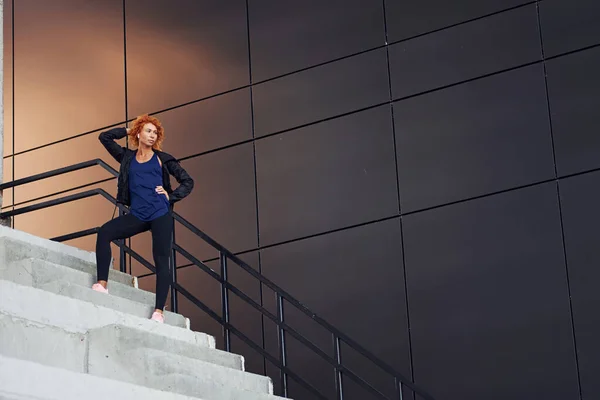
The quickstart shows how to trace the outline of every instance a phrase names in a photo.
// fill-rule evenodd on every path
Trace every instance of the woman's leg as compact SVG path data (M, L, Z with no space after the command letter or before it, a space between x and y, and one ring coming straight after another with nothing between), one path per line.
M152 221L151 225L153 245L153 254L156 270L156 302L155 307L157 311L162 313L167 299L169 289L171 282L170 259L172 247L173 218L170 212Z
M97 235L96 248L97 274L97 281L105 288L108 280L110 262L111 258L111 250L110 245L113 240L126 238L142 232L149 229L149 224L140 220L130 213L116 218L104 224L99 230Z

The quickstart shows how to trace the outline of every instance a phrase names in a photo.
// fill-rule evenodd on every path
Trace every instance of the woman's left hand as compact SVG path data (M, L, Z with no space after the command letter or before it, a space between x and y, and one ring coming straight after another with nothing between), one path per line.
M155 190L156 190L156 192L160 194L164 194L167 198L168 200L169 198L169 196L165 189L161 186L157 186Z

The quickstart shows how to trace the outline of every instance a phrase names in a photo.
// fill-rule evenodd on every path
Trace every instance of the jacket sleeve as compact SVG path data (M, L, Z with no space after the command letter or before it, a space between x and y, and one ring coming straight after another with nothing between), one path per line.
M115 140L121 139L127 136L127 132L126 128L113 128L113 129L103 132L98 136L100 141L117 162L121 163L123 156L126 152L126 148L121 146L115 142Z
M177 181L180 185L169 195L169 200L171 204L172 204L181 200L190 194L194 186L194 182L193 180L184 168L182 168L179 162L175 159L170 159L166 164L168 170L170 174L174 176Z

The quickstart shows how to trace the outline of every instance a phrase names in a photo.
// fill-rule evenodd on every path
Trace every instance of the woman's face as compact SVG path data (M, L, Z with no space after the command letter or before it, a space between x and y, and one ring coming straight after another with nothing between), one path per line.
M139 139L140 145L144 145L148 147L152 147L158 138L156 126L151 123L146 123L143 127L139 135Z

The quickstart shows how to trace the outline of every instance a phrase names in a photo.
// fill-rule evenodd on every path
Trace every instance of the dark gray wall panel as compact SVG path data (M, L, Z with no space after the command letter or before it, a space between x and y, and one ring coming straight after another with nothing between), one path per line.
M266 0L251 0L249 4L250 33L253 81L259 81L382 45L385 43L383 9L381 2L369 0L309 0L300 2L289 0L270 1Z
M182 165L195 180L195 188L189 196L175 205L175 211L194 225L230 250L236 252L256 248L257 244L256 209L252 144L247 144L183 161ZM176 242L200 260L219 256L217 252L188 230L177 221L176 226ZM180 256L177 261L181 265L188 261Z
M368 221L397 214L398 210L391 118L389 105L380 107L257 141L256 145L261 243L263 245Z
M600 47L547 61L548 91L555 148L557 169L560 176L600 167L600 136L597 132L598 120L598 103L600 99L600 82L597 78L597 72L600 68Z
M600 398L600 383L597 378L600 367L600 346L598 339L600 332L600 320L598 316L598 304L600 304L600 292L597 285L600 280L600 249L597 232L600 225L600 173L595 172L560 180L563 221L568 269L570 282L577 347L583 397L584 400Z
M246 4L244 0L223 1L207 0L182 0L171 2L156 0L126 0L127 34L127 76L129 116L134 117L142 113L151 113L245 85L249 83Z
M394 41L418 35L476 18L528 2L525 0L471 0L449 1L443 0L415 1L385 0L387 27L389 41Z
M14 2L14 103L15 151L19 152L107 126L124 120L125 93L123 81L124 62L122 0L67 0L51 1L22 0ZM5 9L5 20L10 18Z
M188 156L247 140L252 138L252 126L250 89L243 89L154 115L162 121L165 132L164 150L179 158Z
M389 84L385 49L380 49L334 63L326 65L257 85L253 88L256 136L272 133L377 104L389 99Z
M600 19L600 3L596 0L545 0L539 3L540 18L545 56L548 57L589 46L600 44L600 25L598 22Z
M579 398L567 284L562 242L556 183L549 183L411 215L404 218L404 245L411 324L414 373L416 382L427 389L439 400L511 399L520 400L541 399L558 400Z
M401 204L403 212L412 211L548 179L554 177L554 169L543 69L541 64L474 81L444 90L394 103Z
M410 375L406 313L399 219L387 221L291 243L263 250L261 255L263 274L287 290L300 301L379 357L404 373ZM288 356L290 361L301 367L299 372L308 377L320 388L333 389L333 373L324 364L318 363L301 345L293 346ZM307 317L301 316L289 306L286 319L291 326L296 328L331 354L331 337ZM277 343L275 332L266 323L265 334L268 348L276 349ZM265 300L266 307L275 303L266 295ZM366 376L380 383L380 377L372 374Z
M537 11L535 4L524 7L407 41L390 46L390 62L393 97L398 98L437 88L541 59L542 55L538 28Z

